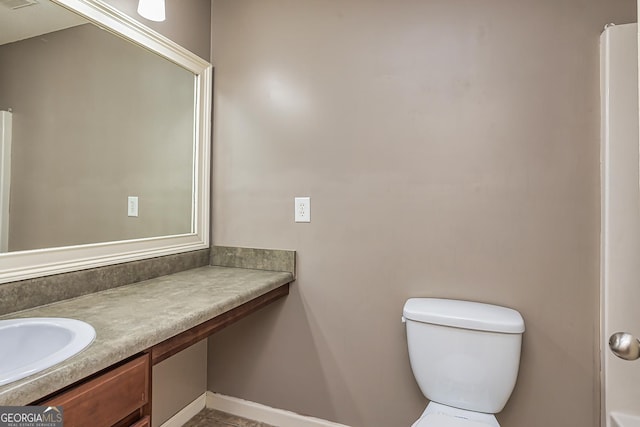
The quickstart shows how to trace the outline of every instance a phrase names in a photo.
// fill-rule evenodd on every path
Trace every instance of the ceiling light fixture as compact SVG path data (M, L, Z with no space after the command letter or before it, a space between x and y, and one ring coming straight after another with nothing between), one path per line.
M139 0L138 6L137 10L138 14L145 18L153 21L160 22L165 20L165 0Z

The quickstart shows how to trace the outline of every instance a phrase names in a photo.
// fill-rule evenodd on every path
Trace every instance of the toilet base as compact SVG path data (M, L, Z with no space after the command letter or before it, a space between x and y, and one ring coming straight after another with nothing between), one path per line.
M448 406L434 402L430 402L421 416L411 427L439 427L442 425L449 427L500 427L496 417L492 414L483 413L465 410Z

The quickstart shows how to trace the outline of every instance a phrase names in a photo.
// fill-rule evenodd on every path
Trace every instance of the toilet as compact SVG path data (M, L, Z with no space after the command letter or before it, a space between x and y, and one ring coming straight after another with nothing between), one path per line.
M522 335L525 329L523 317L516 310L494 305L467 301L432 298L410 298L404 305L403 320L406 324L407 339L410 363L416 380L422 392L430 401L423 413L411 427L500 427L495 415L503 409L509 398L515 385L519 368Z

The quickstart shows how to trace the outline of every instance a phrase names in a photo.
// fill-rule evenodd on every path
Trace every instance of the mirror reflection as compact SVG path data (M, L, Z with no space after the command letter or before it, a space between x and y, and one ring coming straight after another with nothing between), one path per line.
M194 133L195 113L194 74L166 59L94 25L61 7L43 0L35 3L25 0L7 3L21 5L13 9L0 2L0 227L0 251L18 251L191 233L193 229Z

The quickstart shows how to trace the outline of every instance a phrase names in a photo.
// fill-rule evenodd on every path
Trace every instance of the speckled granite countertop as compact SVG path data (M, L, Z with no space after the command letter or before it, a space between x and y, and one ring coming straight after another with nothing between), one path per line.
M293 273L211 266L203 267L149 280L2 316L0 320L13 318L36 317L67 317L86 321L96 329L96 339L88 348L64 362L26 378L0 387L0 405L24 405L30 403L112 365L268 292L294 280Z

